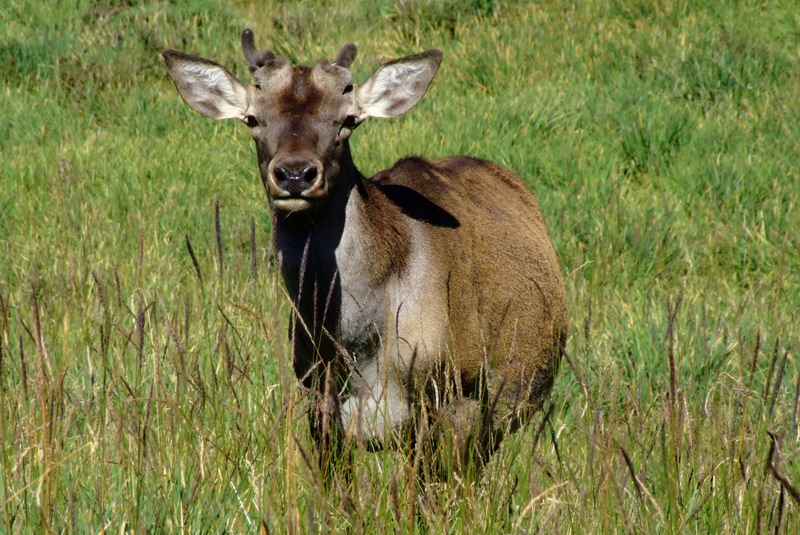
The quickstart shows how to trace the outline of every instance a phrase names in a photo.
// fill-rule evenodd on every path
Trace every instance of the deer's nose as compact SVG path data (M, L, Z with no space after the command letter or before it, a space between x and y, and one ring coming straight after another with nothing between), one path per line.
M283 166L276 166L273 171L276 178L276 182L280 183L289 182L305 182L309 183L317 176L317 168L313 165L308 165L298 171L295 171Z
M280 189L292 195L299 195L313 186L314 182L318 175L318 169L316 165L308 160L302 161L290 161L277 164L273 167L272 172L276 186Z

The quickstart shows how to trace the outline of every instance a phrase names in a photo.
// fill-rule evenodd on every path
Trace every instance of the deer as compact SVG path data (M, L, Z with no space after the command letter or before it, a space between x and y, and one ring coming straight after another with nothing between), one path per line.
M482 467L504 437L528 423L549 395L565 345L568 323L564 277L538 202L522 180L500 164L468 156L452 156L431 160L415 156L399 158L392 167L367 178L355 166L348 141L353 131L368 118L395 118L411 110L425 95L442 61L443 53L434 49L382 63L368 79L355 84L350 69L358 49L346 43L332 62L322 58L310 67L296 65L269 50L258 51L251 29L241 34L241 46L255 84L246 86L221 64L171 49L163 52L169 74L183 100L198 113L213 119L238 119L248 126L256 148L259 171L271 211L273 249L292 305L289 332L293 368L301 386L312 394L309 424L323 470L333 470L345 443L362 443L378 449L396 444L407 430L414 444L423 441L450 452L455 472L473 461Z

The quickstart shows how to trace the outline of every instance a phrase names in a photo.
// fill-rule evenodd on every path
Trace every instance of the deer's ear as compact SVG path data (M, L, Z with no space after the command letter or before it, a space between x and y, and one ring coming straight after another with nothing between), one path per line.
M423 53L393 60L383 65L369 78L357 88L355 97L360 120L368 117L385 118L396 117L405 113L415 106L423 96L441 64L442 54L440 50L430 50Z
M169 74L182 98L195 110L209 118L216 119L245 119L248 103L248 91L246 86L222 66L206 59L189 55L173 50L165 50L163 54L167 65Z

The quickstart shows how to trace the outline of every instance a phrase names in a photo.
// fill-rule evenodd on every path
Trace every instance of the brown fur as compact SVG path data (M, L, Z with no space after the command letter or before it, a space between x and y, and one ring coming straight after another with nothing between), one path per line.
M390 117L410 109L421 97L439 65L442 53L431 51L386 63L374 76L353 90L348 69L321 61L312 68L293 66L270 52L256 52L251 33L244 32L243 44L258 86L244 89L230 73L212 62L171 51L164 52L172 76L186 101L200 112L215 118L238 117L252 125L262 177L272 206L275 246L287 288L297 311L292 317L293 360L298 379L321 396L310 421L322 455L342 436L354 436L375 443L386 442L390 434L409 427L422 412L431 416L433 444L455 446L459 463L471 456L483 462L505 433L526 422L549 391L566 338L567 320L564 280L537 202L519 178L500 165L462 155L431 161L415 157L403 159L367 180L354 167L347 140L354 127L367 116ZM347 67L355 55L355 47L347 44L338 57ZM424 436L426 424L416 428Z
M451 157L431 162L417 158L401 159L390 169L377 174L371 181L379 190L396 185L408 187L448 213L459 224L423 225L437 256L436 269L429 276L438 280L434 285L447 294L448 358L460 381L461 392L475 393L482 364L488 363L489 395L495 404L496 420L514 428L530 414L530 409L538 406L550 388L567 332L567 313L563 277L537 202L518 178L506 169L490 162L468 157ZM383 208L384 218L409 220L401 205L393 211Z

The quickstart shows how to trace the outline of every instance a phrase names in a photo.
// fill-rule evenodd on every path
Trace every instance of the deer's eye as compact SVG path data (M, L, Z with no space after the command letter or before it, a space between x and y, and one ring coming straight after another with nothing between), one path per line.
M259 126L259 123L255 116L251 115L247 115L243 120L248 127L253 128Z
M345 118L345 119L342 125L343 128L347 128L352 129L359 124L358 119L358 117L350 115Z
M352 91L353 90L353 86L352 84L348 84L343 90L342 94L346 94Z

